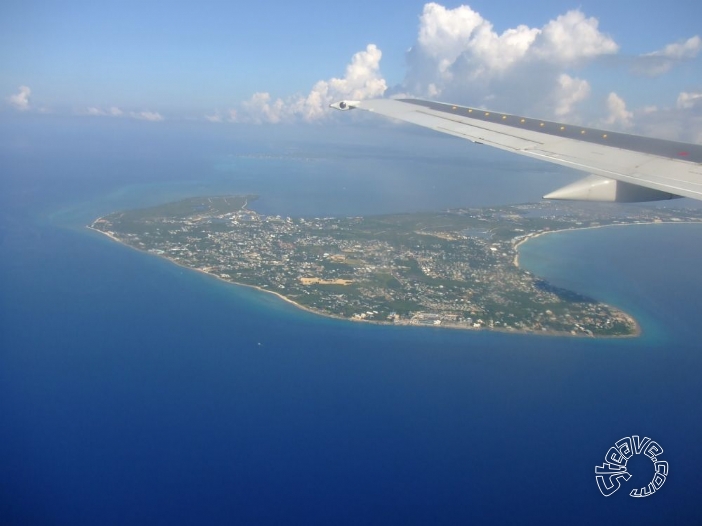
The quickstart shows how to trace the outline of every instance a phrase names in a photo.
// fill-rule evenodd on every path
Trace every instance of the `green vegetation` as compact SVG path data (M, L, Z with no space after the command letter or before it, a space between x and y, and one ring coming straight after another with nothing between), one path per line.
M625 313L587 297L555 287L516 266L516 245L529 237L548 231L640 222L702 220L701 212L643 208L632 208L626 217L611 213L621 208L545 203L429 213L346 218L286 218L262 215L246 208L256 196L198 197L146 209L116 213L94 221L92 227L136 248L168 258L179 264L207 272L228 281L250 285L277 293L321 314L378 322L526 332L613 336L632 335L638 330L635 322Z

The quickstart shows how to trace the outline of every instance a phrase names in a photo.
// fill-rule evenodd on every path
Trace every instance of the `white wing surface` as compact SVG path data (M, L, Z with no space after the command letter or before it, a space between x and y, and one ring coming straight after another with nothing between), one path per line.
M690 144L601 130L444 103L412 99L377 99L361 101L340 101L331 106L341 110L358 109L365 110L508 151L580 170L592 175L545 196L551 199L569 199L624 202L647 201L685 197L702 199L702 145Z

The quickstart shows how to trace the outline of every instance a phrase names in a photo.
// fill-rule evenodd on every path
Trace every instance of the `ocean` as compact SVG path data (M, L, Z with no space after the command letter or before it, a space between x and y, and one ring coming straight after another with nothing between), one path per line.
M312 127L304 132L271 126L247 130L189 124L108 122L40 116L0 125L0 524L553 524L701 524L702 357L697 326L702 304L700 225L655 225L597 229L542 236L522 246L520 261L525 267L557 284L613 304L634 315L643 327L640 338L606 339L547 337L409 327L374 326L318 317L261 292L224 283L117 244L83 227L101 214L196 195L255 192L261 196L253 207L260 212L299 216L354 215L528 202L573 176L557 169L401 128ZM651 461L630 460L632 479L610 498L599 493L594 471L617 440L634 435L647 436L661 444L670 471L663 487L649 498L630 498L629 490L647 485L653 474Z

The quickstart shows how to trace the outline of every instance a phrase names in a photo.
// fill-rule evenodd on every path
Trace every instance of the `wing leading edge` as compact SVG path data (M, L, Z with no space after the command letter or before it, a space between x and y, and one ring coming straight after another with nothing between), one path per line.
M481 109L416 99L376 99L361 101L343 101L332 104L333 108L342 110L361 109L449 134L477 143L485 144L511 152L573 168L591 174L583 179L549 194L544 198L627 202L660 200L678 197L687 197L702 200L702 145L690 144L633 135L524 117Z

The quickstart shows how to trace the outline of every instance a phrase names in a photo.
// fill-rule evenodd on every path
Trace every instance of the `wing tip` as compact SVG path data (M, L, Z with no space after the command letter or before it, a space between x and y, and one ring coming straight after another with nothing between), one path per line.
M343 100L336 102L330 104L329 107L338 110L343 111L347 111L355 108L361 101L347 100Z

